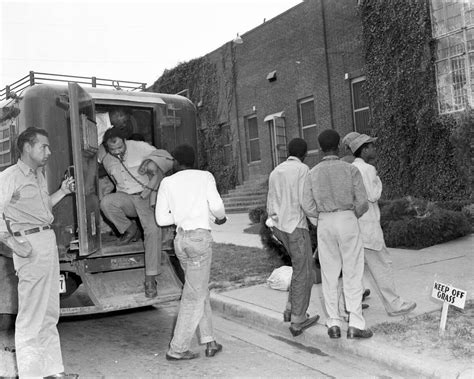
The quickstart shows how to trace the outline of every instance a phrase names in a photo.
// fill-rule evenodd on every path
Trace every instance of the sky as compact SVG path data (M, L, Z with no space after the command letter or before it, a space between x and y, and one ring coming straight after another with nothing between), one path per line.
M116 0L49 1L35 0L0 0L0 89L25 76L31 71L144 82L150 85L167 69L171 69L180 63L203 56L235 38L237 34L243 34L300 3L302 0L133 0L124 1Z

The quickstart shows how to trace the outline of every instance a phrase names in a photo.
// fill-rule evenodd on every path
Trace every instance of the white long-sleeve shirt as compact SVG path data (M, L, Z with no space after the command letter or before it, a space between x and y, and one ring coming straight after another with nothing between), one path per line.
M362 158L356 158L352 164L358 168L362 176L368 199L369 205L369 209L363 216L358 219L360 228L362 235L364 247L373 250L381 250L385 244L382 229L380 223L380 210L378 204L382 191L382 183L376 171L375 167L367 163Z
M161 182L157 197L155 212L156 220L159 226L163 226L175 224L185 230L202 229L211 230L209 221L214 218L221 219L225 217L225 211L223 202L217 190L215 180L211 172L191 169L186 169L164 178Z

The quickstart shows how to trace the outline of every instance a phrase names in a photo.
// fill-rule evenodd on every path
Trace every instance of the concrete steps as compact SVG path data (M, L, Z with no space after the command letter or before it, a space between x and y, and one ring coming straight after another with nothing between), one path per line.
M261 206L265 206L266 202L268 182L268 176L260 176L249 180L240 185L236 186L236 188L231 190L226 194L222 196L227 214L228 213L238 213L247 212L252 209Z

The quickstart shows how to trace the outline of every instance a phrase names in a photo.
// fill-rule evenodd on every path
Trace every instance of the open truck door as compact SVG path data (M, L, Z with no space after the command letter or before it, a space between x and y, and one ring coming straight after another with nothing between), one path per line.
M97 127L95 121L94 107L92 99L90 95L76 83L68 83L69 99L69 110L71 129L72 148L74 167L74 174L76 182L76 192L75 196L76 200L78 232L79 256L84 256L89 255L100 249L100 212L98 192L98 165L97 161L98 143Z

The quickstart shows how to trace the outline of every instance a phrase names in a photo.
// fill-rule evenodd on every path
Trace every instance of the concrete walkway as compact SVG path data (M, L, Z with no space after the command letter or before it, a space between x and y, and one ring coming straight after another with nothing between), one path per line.
M459 239L420 250L390 249L397 289L406 299L417 301L417 306L409 317L442 309L442 303L431 298L432 287L435 280L467 291L467 300L472 299L474 292L474 234ZM345 351L385 363L397 368L409 371L419 376L447 378L468 377L473 374L474 365L459 364L459 362L448 362L424 356L414 356L403 351L403 346L398 347L390 346L382 336L375 335L372 339L356 341L346 339L344 331L342 339L332 340L328 338L322 299L321 284L316 284L313 288L309 313L322 315L319 324L306 330L302 335L294 338L298 342L308 345L337 352ZM213 308L230 318L237 319L246 324L260 329L282 333L293 339L288 329L289 324L282 322L282 312L286 303L287 293L271 289L265 285L259 285L218 293L211 293ZM262 247L259 236L242 233L251 224L247 214L232 214L227 224L214 228L213 235L216 242L248 246ZM400 321L404 316L388 317L369 277L364 277L366 286L372 289L372 295L365 301L371 306L364 314L368 327L384 322Z

